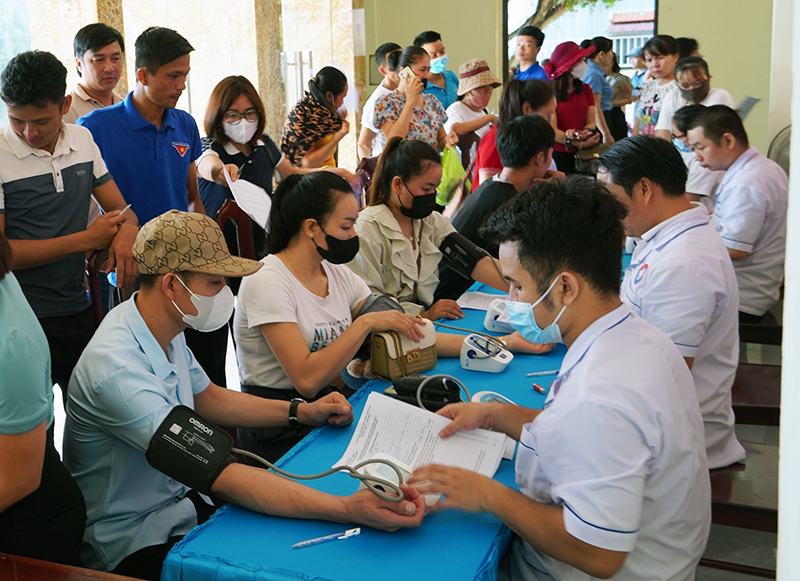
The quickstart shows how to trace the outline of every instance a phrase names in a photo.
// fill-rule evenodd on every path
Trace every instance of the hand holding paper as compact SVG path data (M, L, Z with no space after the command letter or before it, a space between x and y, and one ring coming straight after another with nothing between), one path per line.
M232 180L230 175L225 168L224 173L227 184L234 198L241 209L246 213L260 226L266 230L271 206L271 198L264 189L254 184L243 179Z

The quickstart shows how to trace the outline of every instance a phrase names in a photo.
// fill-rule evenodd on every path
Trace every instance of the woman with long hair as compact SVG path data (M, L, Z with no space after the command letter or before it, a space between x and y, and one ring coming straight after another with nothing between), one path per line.
M296 398L314 401L337 389L336 379L371 332L395 330L416 341L423 336L418 327L423 321L394 310L366 314L352 320L371 293L366 284L345 266L359 251L359 240L354 225L359 215L357 202L346 180L327 171L306 175L292 175L280 183L273 197L267 240L268 255L260 261L265 265L255 274L244 279L239 291L234 330L242 391L258 396L289 401ZM307 425L281 428L239 430L242 446L274 462L311 430Z
M443 255L439 248L446 237L456 232L449 220L434 210L437 187L441 179L442 169L440 156L429 144L418 141L395 138L389 140L379 159L368 196L368 205L360 213L356 226L361 242L359 254L347 265L365 281L374 293L388 295L396 299L407 313L434 320L440 318L456 319L463 317L463 313L455 301L448 299L432 300L438 281L438 266ZM508 285L499 272L499 268L487 254L472 268L471 278L490 285L501 290L508 290Z
M281 148L292 165L304 168L333 167L338 166L336 156L339 142L349 133L349 122L341 116L339 111L342 107L348 90L347 77L335 67L327 66L321 69L308 82L308 91L304 97L293 106L285 122L281 143Z
M600 142L600 132L596 127L596 113L594 95L591 87L574 76L573 72L583 59L593 54L596 49L592 46L583 50L575 42L568 41L558 45L552 54L550 60L545 62L544 68L553 82L557 103L556 113L551 121L556 133L556 139L553 156L559 171L569 174L575 172L575 155L578 149L592 147Z
M387 140L395 137L422 141L441 151L447 145L455 145L458 141L457 135L445 132L444 125L447 118L444 108L435 96L423 93L430 73L430 57L422 47L410 46L398 53L393 53L387 56L390 66L399 71L400 83L396 90L379 98L375 105L375 127L381 131Z
M514 79L506 85L501 95L499 103L499 123L505 123L517 117L527 114L537 114L551 121L555 114L557 106L554 90L549 82L537 80L522 81ZM503 167L496 146L497 124L485 134L478 145L474 170L472 180L472 188L473 192L483 182L502 171Z
M652 78L641 90L637 108L637 117L634 122L633 129L633 135L655 135L656 128L661 108L668 95L679 90L674 75L674 70L678 60L679 52L678 44L673 37L666 35L659 35L652 38L644 45L645 63Z

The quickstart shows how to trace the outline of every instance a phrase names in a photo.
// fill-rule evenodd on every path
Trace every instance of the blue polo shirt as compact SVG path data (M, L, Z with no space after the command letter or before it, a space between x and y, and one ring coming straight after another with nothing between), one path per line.
M443 71L443 77L445 81L445 89L428 81L427 87L422 93L432 95L437 98L445 110L457 100L457 95L459 80L457 74L449 70Z
M132 205L141 225L169 210L176 209L182 211L188 211L188 196L187 183L190 164L200 156L202 149L196 122L188 113L175 109L166 109L161 128L157 130L155 126L144 118L135 107L131 91L123 102L93 111L79 119L77 123L90 129L108 167L126 201Z
M533 80L551 81L547 74L537 61L525 70L518 69L514 77L514 79L522 81Z
M186 345L184 335L180 332L163 350L138 311L139 293L112 310L104 319L78 361L70 381L64 444L64 464L77 482L86 500L87 518L82 558L85 566L106 571L114 569L123 558L145 547L165 543L170 537L184 535L198 523L194 504L186 496L188 488L150 466L145 455L152 435L173 408L181 404L194 409L194 396L207 388L211 382Z
M611 101L613 93L613 88L606 81L606 75L602 68L593 61L587 60L588 69L581 81L591 86L593 93L601 95L600 107L602 111L609 111L612 107Z

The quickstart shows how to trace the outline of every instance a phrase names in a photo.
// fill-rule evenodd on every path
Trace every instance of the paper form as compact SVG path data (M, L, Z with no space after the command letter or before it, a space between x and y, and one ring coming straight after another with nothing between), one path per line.
M504 295L482 292L467 292L462 294L457 301L458 305L462 308L487 311L493 299L506 299L508 295Z
M371 393L348 446L343 456L337 463L351 466L371 458L377 453L385 453L407 464L413 469L433 463L464 468L493 478L501 460L506 446L506 436L501 433L479 429L468 431L461 431L446 439L439 438L438 434L451 420L379 393Z
M241 209L262 228L266 230L269 215L271 207L271 198L264 189L239 177L236 181L232 181L226 168L224 173L227 184L235 200Z
M736 109L741 119L744 120L752 109L761 99L750 96L745 96L742 100L738 105Z

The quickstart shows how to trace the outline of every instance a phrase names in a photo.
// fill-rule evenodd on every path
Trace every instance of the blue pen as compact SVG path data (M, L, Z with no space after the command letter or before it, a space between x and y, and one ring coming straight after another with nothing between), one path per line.
M361 532L361 527L351 529L333 534L304 541L292 545L292 548L301 548L315 545L335 540L341 540L353 537L359 535Z

